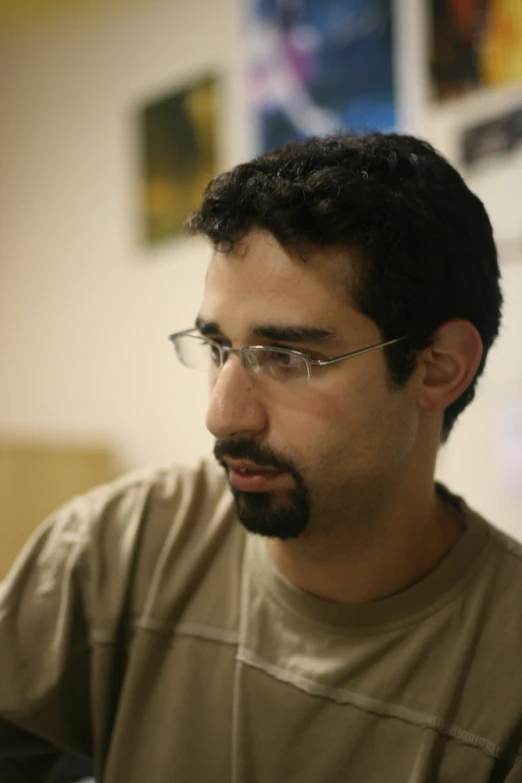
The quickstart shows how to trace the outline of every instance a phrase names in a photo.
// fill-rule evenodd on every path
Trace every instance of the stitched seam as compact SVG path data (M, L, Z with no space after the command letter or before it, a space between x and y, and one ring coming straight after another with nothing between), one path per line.
M220 628L202 625L195 623L186 623L179 625L175 631L175 635L188 636L216 641L220 641L229 644L237 644L239 640L238 632Z
M239 639L237 631L195 623L182 623L175 627L157 621L151 618L140 618L132 622L128 623L126 627L131 630L139 629L169 636L179 636L199 638L204 640L217 641L229 644L237 644ZM102 644L111 644L115 642L116 636L112 633L108 633L100 629L92 632L91 638L95 643Z
M322 621L314 617L308 616L297 609L271 585L264 581L263 586L271 600L284 610L290 612L304 622L316 628L325 629L339 637L345 637L347 633L364 636L377 635L385 631L405 630L414 627L424 620L444 610L453 603L458 601L483 567L491 555L494 547L494 537L490 534L489 538L473 564L465 574L443 595L431 604L416 611L414 615L409 615L402 618L373 625L359 625L355 624L337 625Z
M237 658L242 662L267 674L280 681L288 683L309 694L331 700L341 704L350 704L367 712L376 713L386 717L395 718L422 728L429 728L471 747L477 748L496 759L506 759L513 763L520 761L522 757L516 754L506 754L500 746L480 736L462 729L449 723L438 716L420 712L398 705L389 703L361 694L347 690L323 685L298 674L283 669L261 658L242 646L238 651Z

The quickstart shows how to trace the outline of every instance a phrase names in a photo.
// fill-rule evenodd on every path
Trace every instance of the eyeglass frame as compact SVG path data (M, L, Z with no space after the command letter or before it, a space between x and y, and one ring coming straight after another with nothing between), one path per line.
M192 334L199 331L197 327L173 333L167 337L174 347L176 338L185 337L194 338L218 349L220 357L220 364L215 368L219 373L231 353L238 356L244 369L253 369L245 364L243 357L250 351L277 351L281 353L298 357L304 360L307 368L307 382L311 379L312 367L317 366L322 367L336 364L350 358L370 352L379 348L386 347L407 339L407 336L392 339L344 354L339 356L326 359L315 359L296 349L280 347L281 346L259 345L246 346L242 348L234 348L222 344L200 333ZM184 364L176 353L181 364Z

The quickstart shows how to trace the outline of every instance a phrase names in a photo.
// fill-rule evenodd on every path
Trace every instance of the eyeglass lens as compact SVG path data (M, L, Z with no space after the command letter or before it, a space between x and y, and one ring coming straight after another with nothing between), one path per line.
M244 349L238 352L243 366L254 373L268 376L283 383L307 380L309 376L309 369L305 358L295 354L289 353L270 347L256 347ZM224 347L220 350L218 346L201 338L182 334L173 341L180 362L189 368L214 374L228 358L230 350Z

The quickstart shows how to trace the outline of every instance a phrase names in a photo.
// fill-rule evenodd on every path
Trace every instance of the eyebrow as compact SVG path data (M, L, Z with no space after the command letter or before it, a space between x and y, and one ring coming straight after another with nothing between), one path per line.
M334 343L339 342L339 337L333 332L329 330L311 326L299 325L255 324L249 328L253 336L280 342L311 344L327 343ZM199 316L195 322L196 328L204 335L220 334L221 330L218 323L214 321L207 321Z

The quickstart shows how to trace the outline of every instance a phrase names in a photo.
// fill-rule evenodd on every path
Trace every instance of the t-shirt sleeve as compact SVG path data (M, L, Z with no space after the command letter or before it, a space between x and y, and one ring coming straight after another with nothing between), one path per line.
M200 570L212 540L219 541L221 527L217 524L231 502L223 493L224 480L203 466L199 469L148 469L131 474L74 499L50 517L31 538L5 581L0 584L0 783L42 783L63 751L94 759L101 770L110 751L111 735L126 677L136 621L153 606L159 617L170 616L179 594L186 595L186 586ZM164 578L168 578L168 588L164 590Z
M43 781L64 750L90 755L92 750L90 703L89 563L88 558L89 518L80 498L60 510L39 529L28 543L8 576L0 585L0 781L37 783Z

